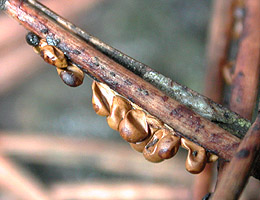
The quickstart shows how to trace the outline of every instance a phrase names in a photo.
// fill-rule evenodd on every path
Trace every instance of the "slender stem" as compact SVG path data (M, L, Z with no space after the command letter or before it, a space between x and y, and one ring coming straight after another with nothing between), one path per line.
M195 200L201 200L206 194L210 192L211 185L212 179L213 163L209 163L211 164L207 164L202 172L196 176L193 185L193 192L192 199Z
M238 13L238 10L241 11L241 0L232 0L228 8L227 12L228 12L226 17L228 18L227 22L223 21L222 23L224 24L228 22L228 26L229 26L226 30L225 34L227 35L230 40L229 39L228 47L229 48L225 49L225 56L223 55L225 59L224 62L222 59L222 65L220 69L219 70L220 77L223 79L222 83L223 95L222 103L226 105L228 104L228 100L230 97L230 93L231 93L230 89L231 87L230 83L232 78L231 70L234 66L234 61L236 60L238 48L239 39L241 36L241 31L237 34L235 28L237 27L238 17L236 13ZM222 173L224 170L227 163L226 161L220 160L218 162L218 170L217 181L215 187L216 187L218 182L221 177ZM226 71L226 75L230 78L228 81L224 79L224 73L225 69ZM242 12L239 12L240 14L238 19L242 21L243 17ZM226 81L226 84L224 84L224 80ZM214 50L213 53L214 55Z
M258 91L260 70L260 25L259 21L260 17L260 1L245 0L245 8L246 14L244 23L243 27L243 31L239 47L235 70L233 77L231 96L230 103L230 109L238 113L242 116L250 120L256 104L256 100Z
M228 165L225 169L219 182L216 190L213 196L212 200L227 199L238 199L243 190L244 186L245 186L250 175L250 173L257 155L258 155L260 148L260 113L255 122L249 130L245 137L242 141L238 148L237 152Z
M260 69L259 65L260 59L260 24L258 20L260 17L260 2L256 1L244 0L246 13L243 25L243 30L238 52L234 76L231 88L231 98L229 103L232 110L240 114L248 119L251 119L254 108L256 104L256 99L258 87ZM240 145L236 155L239 155L240 150L243 150L249 148L249 151L253 151L249 158L241 160L235 156L229 164L219 171L217 188L216 190L215 199L231 199L238 198L244 187L250 174L250 170L255 158L254 154L256 154L259 143L259 138L257 139L255 135L252 135L252 139L244 138ZM253 174L259 173L260 169L259 163L254 166ZM253 145L257 149L250 149ZM247 134L257 134L248 132ZM231 191L228 195L226 191ZM225 165L222 162L222 167Z
M6 2L6 12L20 22L24 27L40 36L42 38L48 38L48 40L59 41L58 47L63 50L69 59L76 64L83 70L96 79L108 85L109 87L138 105L153 115L159 118L184 136L197 143L227 160L231 158L233 153L240 141L239 139L213 123L203 118L177 101L167 96L161 91L141 78L98 51L84 41L74 35L61 27L51 20L44 14L33 7L29 4L23 3L21 7L18 0L11 0Z
M36 8L40 10L51 18L55 20L59 25L80 37L96 49L108 56L115 61L128 69L145 80L164 92L169 96L175 99L184 105L190 108L197 113L222 127L235 135L241 139L251 125L249 121L242 118L235 113L220 105L200 94L184 86L175 82L169 78L163 75L152 69L146 65L130 57L87 33L82 30L58 15L43 5L38 2L34 0L28 0L28 2ZM222 65L225 58L225 53L227 50L227 44L224 43L222 47L224 51L219 51L218 54L220 63L217 64ZM225 33L220 33L221 37L225 37L227 30L225 30ZM218 81L218 86L220 83ZM213 89L211 92L215 91Z
M223 93L223 87L224 83L222 71L224 66L228 63L228 52L230 47L233 19L232 11L232 7L234 0L215 0L213 6L212 23L211 21L210 29L208 45L207 50L207 61L206 59L207 66L206 80L205 89L205 95L210 98L214 101L218 103L222 103Z
M26 199L37 200L49 200L50 198L48 193L41 185L29 172L22 169L6 157L4 155L0 154L0 183L1 189L4 189L10 192L15 195L17 199L26 200Z
M22 132L4 132L0 131L1 150L4 155L21 158L24 161L29 163L54 166L60 168L66 167L73 168L81 166L85 168L89 166L96 168L98 170L108 173L118 174L132 176L138 176L144 179L154 179L158 180L162 179L170 184L174 182L182 182L191 178L189 173L183 173L184 161L181 157L175 157L174 165L173 167L172 162L166 162L158 168L158 165L154 165L149 163L141 156L135 152L128 146L124 144L109 140L91 139L82 140L82 138L78 138L62 136L55 136L51 132L46 135L36 132L30 133L30 134ZM127 155L127 159L122 159L122 155ZM190 186L190 181L187 181L188 185L186 186ZM99 162L90 162L97 160Z
M178 132L182 136L200 145L209 151L218 155L223 159L230 160L241 140L198 114L171 98L161 91L143 79L113 60L109 58L99 51L88 44L78 36L61 27L54 19L50 20L49 16L39 10L29 3L25 2L21 5L19 0L9 0L4 3L5 12L14 18L27 29L33 32L42 38L46 38L53 43L57 43L57 47L63 51L69 59L82 69L86 73L90 75L94 78L108 85L109 87L139 106L151 114L160 119Z
M213 3L213 7L211 20L209 32L209 36L207 48L206 67L205 95L210 98L214 101L218 103L222 103L224 82L222 72L224 65L226 65L228 61L228 53L230 46L231 35L232 29L233 19L232 10L233 0L214 0ZM211 185L213 168L212 164L206 166L202 173L198 174L195 178L193 189L193 200L200 200L209 192Z

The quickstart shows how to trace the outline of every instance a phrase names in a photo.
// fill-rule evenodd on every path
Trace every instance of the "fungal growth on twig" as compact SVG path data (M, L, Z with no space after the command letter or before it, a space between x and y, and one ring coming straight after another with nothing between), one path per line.
M131 110L132 107L130 103L125 99L119 96L114 96L113 99L111 107L111 111L108 117L107 118L107 122L109 126L113 129L118 131L119 130L119 126L120 122L124 119L124 117L129 110Z
M205 149L197 145L186 139L182 138L181 141L181 146L184 148L188 150L188 155L186 161L186 168L188 172L195 173L195 174L201 172L204 168L206 164L207 158Z
M133 143L142 141L149 136L149 133L148 124L146 120L146 114L143 110L137 109L133 109L129 111L128 111L119 125L119 131L122 138L128 142Z
M217 160L218 156L206 152L204 148L197 145L188 140L177 135L174 130L171 129L158 119L148 113L135 104L132 103L109 88L107 85L94 81L92 85L93 94L92 99L93 107L96 113L102 116L106 116L109 126L113 129L118 131L123 139L130 143L131 147L137 151L143 153L146 160L153 162L160 162L166 159L172 158L177 152L180 146L188 150L188 155L186 161L186 169L191 173L197 174L203 170L207 162L213 162Z
M195 174L200 172L204 169L206 162L212 162L216 160L217 156L206 152L204 148L197 145L188 140L177 135L175 131L170 128L157 118L149 114L137 105L132 103L109 88L107 85L93 81L92 88L93 93L92 100L92 104L95 111L98 115L106 116L108 125L113 129L119 132L123 139L130 143L131 147L137 151L143 153L143 155L148 161L155 162L160 162L166 159L172 158L177 152L180 146L188 150L188 154L186 162L186 170ZM84 72L68 60L62 51L55 46L48 44L47 40L41 39L36 35L31 32L26 35L26 40L43 59L48 63L55 66L59 75L65 84L72 87L76 87L82 84L84 77Z
M144 157L149 161L154 162L160 162L164 160L164 159L168 159L174 156L177 152L179 148L180 142L180 137L179 137L175 135L168 129L166 129L162 128L154 133L153 137L151 139L147 144L144 149L143 152Z
M84 79L84 75L83 71L79 69L79 68L69 61L61 50L55 46L51 45L49 45L45 39L41 39L35 34L31 32L29 32L26 36L26 40L29 45L33 46L34 51L41 56L44 60L46 62L56 67L58 74L62 80L65 84L71 87L76 87L82 84Z
M84 78L84 72L78 68L78 67L73 64L70 65L63 69L64 68L59 68L57 67L56 69L58 73L58 74L65 84L69 86L74 87L80 86L83 82Z
M207 153L205 149L187 140L176 135L175 131L171 129L158 119L149 114L138 106L132 103L109 88L107 85L94 81L92 85L93 96L92 97L92 104L95 111L98 115L106 116L108 125L113 129L118 131L123 139L130 143L131 147L137 151L142 152L146 160L153 162L160 162L166 159L172 158L177 152L180 145L188 150L188 156L186 162L186 169L192 173L199 173L204 169L206 162L215 161L217 157ZM49 45L45 39L41 39L36 35L31 32L26 35L26 40L29 45L33 46L34 50L48 63L55 66L59 75L65 84L72 87L76 87L82 84L84 77L83 71L69 61L61 50L55 46Z

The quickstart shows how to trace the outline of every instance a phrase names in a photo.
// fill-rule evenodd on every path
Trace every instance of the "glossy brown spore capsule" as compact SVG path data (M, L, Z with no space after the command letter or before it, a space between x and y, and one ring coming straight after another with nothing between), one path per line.
M92 103L94 111L99 115L104 116L108 116L110 113L110 107L107 100L102 93L96 81L93 81L92 86L92 90L93 94L92 99Z
M180 144L181 138L171 133L170 133L168 134L167 134L159 141L158 146L158 154L161 158L166 159L172 158L178 151Z
M128 142L133 143L140 142L144 140L149 136L148 125L146 121L146 115L144 111L138 109L135 109L128 111L124 118L120 123L119 127L119 131L122 138L126 140Z
M130 146L135 150L141 153L142 153L145 147L152 137L156 131L163 128L164 126L163 122L158 119L155 117L151 115L147 114L146 117L146 122L147 120L149 131L149 135L151 135L144 140L145 141L134 143L130 143Z
M188 155L187 157L185 167L186 165L186 170L194 174L200 173L204 168L206 164L207 160L206 152L204 148L199 146L185 138L181 138L181 146L186 149L188 150Z
M151 140L152 136L151 134L150 136L145 139L144 141L134 143L130 143L130 146L135 150L141 153L142 153L145 147L150 140Z
M113 97L113 99L112 104L110 108L110 114L107 118L107 122L109 126L113 129L118 131L119 129L119 125L120 123L123 119L128 111L132 109L132 107L128 100L124 99L124 98L117 95Z
M54 46L48 45L46 41L41 39L38 47L39 48L35 47L38 52L39 50L39 52L41 56L44 60L46 62L57 67L62 69L68 67L67 59L66 58L64 54L61 50Z
M177 152L179 148L180 144L180 138L172 133L169 129L161 129L157 131L156 131L152 138L150 140L145 147L143 151L143 154L146 159L152 162L160 162L166 159L172 158Z
M67 85L71 87L75 87L80 86L83 82L84 78L84 74L83 71L76 66L75 65L71 65L64 69L56 68L59 75L63 82Z
M146 120L148 124L150 131L152 135L158 130L163 128L164 127L164 123L157 118L151 115L147 115L146 118Z
M44 61L59 68L63 69L67 67L68 67L67 59L62 51L56 47L48 44L45 39L40 39L37 35L32 32L29 32L26 36L26 40L28 44L34 47L34 51L39 54L40 54Z
M107 100L109 106L110 105L111 107L113 100L113 99L116 94L113 90L110 89L107 85L100 82L95 81L97 86L99 89L104 98Z

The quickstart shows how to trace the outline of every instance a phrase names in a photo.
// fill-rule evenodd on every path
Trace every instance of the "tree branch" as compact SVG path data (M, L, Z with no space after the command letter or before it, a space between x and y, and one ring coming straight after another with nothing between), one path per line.
M212 13L209 32L208 43L207 41L206 71L205 90L204 95L210 98L214 101L218 103L222 103L223 99L223 95L224 81L222 72L224 67L228 62L228 50L229 52L232 36L232 26L234 19L233 10L233 6L234 0L214 0L213 3ZM201 200L206 194L210 192L213 172L213 164L207 164L204 170L199 174L195 178L193 186L193 200Z
M21 5L19 0L0 1L6 12L14 18L27 29L33 32L42 38L48 38L58 43L57 47L61 49L71 61L92 77L106 84L112 89L124 96L173 128L181 135L202 146L209 151L218 155L225 160L230 160L234 153L240 141L240 139L206 119L197 114L176 100L171 98L161 91L135 74L94 48L79 36L65 29L59 24L60 18L52 19L29 2L35 2L33 1L25 2ZM174 91L179 94L182 99L186 101L192 101L197 94L183 86L181 88L172 81L166 78L158 79L161 75L145 68L145 70L154 81L158 80L167 88L178 88ZM214 103L213 110L220 110L223 115L234 123L238 119L237 123L241 129L250 125L250 123L237 115L220 106L208 99L206 102L211 102L211 108ZM187 91L191 93L188 98L183 98ZM122 60L127 60L123 54L121 56ZM199 105L202 109L204 111L204 107ZM167 79L167 82L162 81ZM194 98L190 99L191 95Z
M246 184L256 158L259 153L260 147L260 111L256 120L244 138L239 146L235 155L230 162L223 173L219 182L216 190L213 196L212 200L225 199L238 199L243 190L243 189Z
M233 77L230 104L230 109L238 113L247 119L251 120L253 112L255 108L258 91L259 84L260 66L260 25L259 21L260 15L260 1L251 1L245 0L245 7L246 13L241 40L239 44L239 48L236 63L235 69Z
M240 41L233 80L231 86L231 96L229 104L231 109L235 111L248 119L252 119L252 114L256 104L256 100L259 82L260 66L259 68L260 60L260 24L258 20L260 17L260 1L255 1L245 0L245 17L243 25L243 29ZM238 198L242 191L248 179L253 163L256 158L260 144L260 134L251 128L241 143L236 155L240 155L239 153L246 151L250 151L250 155L243 158L235 156L232 159L231 163L223 169L219 181L214 198L217 199L231 199ZM253 174L257 174L260 170L259 162L254 168ZM257 127L260 123L259 116L253 126Z
M251 124L248 120L244 119L239 115L216 103L210 99L182 85L177 83L154 70L142 63L130 57L87 33L82 30L66 20L35 0L28 0L34 7L40 10L55 21L58 24L80 37L92 46L115 61L131 71L156 87L165 93L169 96L175 99L184 105L190 108L201 116L206 118L232 133L239 138L243 138ZM222 49L223 47L224 51L219 52L220 62L222 62L218 64L224 64L224 53L228 50L226 45L224 41ZM224 40L228 39L227 30L221 34Z
M32 176L29 172L24 169L23 169L14 163L6 157L1 152L0 157L0 183L1 189L5 189L10 192L14 194L17 198L18 199L27 200L25 199L38 200L50 200L50 197L48 193L44 187L40 184L36 178Z

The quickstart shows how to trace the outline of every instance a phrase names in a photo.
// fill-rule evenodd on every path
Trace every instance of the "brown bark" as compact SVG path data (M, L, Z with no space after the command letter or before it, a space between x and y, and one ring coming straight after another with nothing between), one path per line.
M255 122L249 130L245 137L242 141L238 148L236 153L229 164L225 169L219 182L216 190L213 195L212 200L227 199L231 200L232 199L238 199L243 190L244 186L245 186L250 175L250 173L257 155L259 154L260 144L260 113Z
M207 68L205 90L205 95L207 96L217 103L221 103L222 101L223 86L224 84L222 72L224 65L226 65L228 61L228 54L232 32L233 17L232 12L232 7L234 0L215 0L214 3L213 8L212 21L210 27L209 39L207 51Z
M218 104L198 93L186 87L179 84L150 68L146 65L132 58L92 36L82 30L58 15L40 3L33 0L28 0L33 6L41 11L47 15L52 19L58 24L78 36L79 36L96 49L142 78L164 92L169 96L175 99L184 105L190 108L197 113L203 117L212 121L241 139L250 126L250 122L242 118L237 114ZM219 45L221 42L217 43L219 48L223 48L223 51L219 51L216 55L220 60L215 60L211 57L216 64L224 64L224 60L223 53L225 53L227 48L225 44ZM223 37L224 32L221 33L219 32L220 36ZM228 33L228 28L225 32ZM228 40L228 34L226 38ZM211 53L209 56L213 56ZM219 77L222 74L218 74Z
M32 51L24 41L26 30L21 26L17 26L16 21L12 21L7 15L1 15L0 18L0 72L1 70L0 77L0 95L1 95L13 89L23 82L27 78L38 72L41 68L39 64L40 61L38 56ZM63 5L61 7L61 0L56 1L48 0L43 2L54 10L58 10L62 15L73 20L76 15L82 11L87 11L97 4L101 2L100 0L77 0L72 4L68 1L63 1ZM29 59L23 59L25 58L31 58Z
M260 15L260 2L251 0L245 0L245 7L246 13L243 30L239 47L235 70L233 77L231 97L230 102L230 109L238 113L242 116L250 120L252 118L252 114L255 107L258 90L260 70L260 21L259 23Z
M233 17L232 12L232 7L234 0L214 0L213 3L213 8L209 32L209 36L207 48L206 67L205 95L214 101L218 103L222 103L224 82L222 74L223 68L228 62L228 54L232 32ZM210 191L212 179L213 168L213 164L208 164L202 173L201 173L196 176L193 188L193 200L200 200Z
M78 65L83 71L98 80L108 85L112 89L116 91L166 123L174 129L181 135L202 146L209 151L218 155L223 159L230 160L234 153L240 141L239 139L210 121L203 118L188 108L168 96L152 85L95 49L76 35L69 32L60 26L43 13L26 3L21 4L18 0L5 1L4 11L20 22L24 27L40 36L42 39L46 37L54 43L58 43L57 47L61 49L71 61Z
M157 117L178 131L184 136L196 143L198 143L207 149L217 154L224 159L229 160L238 145L240 140L226 131L195 113L175 100L167 96L162 92L133 73L107 57L77 37L65 30L49 19L44 15L25 3L23 3L21 7L18 0L11 0L6 2L6 12L20 22L25 27L29 30L34 32L42 38L48 37L55 41L60 41L58 46L67 56L70 60L79 66L84 71L109 86L109 87L138 105L153 115Z
M245 9L246 13L243 26L243 30L239 47L235 70L231 87L232 88L231 97L229 104L231 109L247 119L251 119L253 111L255 107L259 81L259 77L260 69L259 65L260 47L260 24L258 19L260 18L260 1L255 1L245 0ZM221 171L216 191L213 199L237 199L242 192L246 184L250 174L258 152L260 139L259 134L256 130L251 130L254 128L250 128L250 130L242 141L237 151L236 155L232 158L231 163L226 166ZM253 174L260 170L259 164L256 163ZM254 125L255 127L259 127L259 115ZM249 153L249 156L239 157L244 152L245 154Z

